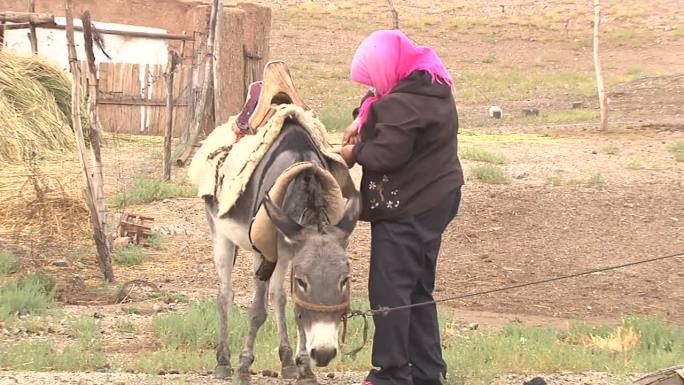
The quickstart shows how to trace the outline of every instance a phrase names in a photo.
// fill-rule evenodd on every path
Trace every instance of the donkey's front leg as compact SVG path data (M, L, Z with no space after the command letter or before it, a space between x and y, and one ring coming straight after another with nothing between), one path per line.
M281 374L284 379L297 379L297 369L293 358L293 354L289 339L287 327L286 312L287 295L284 289L284 281L289 265L288 259L283 258L279 260L271 280L272 298L275 300L276 314L279 336L279 356L281 363Z
M217 304L219 319L219 339L216 351L217 365L214 372L215 377L223 379L231 377L230 353L229 344L229 318L234 295L232 288L232 272L235 255L237 251L236 246L219 232L214 235L214 261L219 280L219 288L217 300Z
M311 369L311 360L306 348L306 337L304 329L298 323L297 340L297 352L296 363L298 368L299 376L297 382L298 385L317 385L318 383L315 375Z
M239 369L238 367L239 383L244 385L249 384L251 376L250 368L254 360L254 345L257 333L259 329L263 324L267 317L268 289L268 282L262 281L254 275L254 288L255 290L252 304L249 311L249 320L248 333L245 346L240 356ZM255 264L255 272L263 258L258 254L254 252L253 257Z

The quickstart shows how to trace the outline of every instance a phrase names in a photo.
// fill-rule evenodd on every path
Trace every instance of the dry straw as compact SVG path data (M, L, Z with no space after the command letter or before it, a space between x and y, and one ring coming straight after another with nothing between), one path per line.
M73 132L70 124L71 102L71 82L64 72L40 56L24 57L7 50L1 50L0 57L0 200L4 204L0 214L0 233L14 233L27 232L66 236L71 236L73 231L82 229L87 217L81 193L82 182L80 177Z

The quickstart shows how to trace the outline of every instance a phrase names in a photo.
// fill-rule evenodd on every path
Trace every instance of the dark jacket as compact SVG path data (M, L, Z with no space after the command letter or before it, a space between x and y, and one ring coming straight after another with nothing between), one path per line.
M433 208L448 194L464 183L463 173L457 154L457 141L458 119L455 103L449 86L432 82L430 74L424 71L415 71L403 80L387 95L373 104L361 135L362 140L353 150L354 160L364 168L361 189L363 200L362 220L369 221L389 220L418 214Z

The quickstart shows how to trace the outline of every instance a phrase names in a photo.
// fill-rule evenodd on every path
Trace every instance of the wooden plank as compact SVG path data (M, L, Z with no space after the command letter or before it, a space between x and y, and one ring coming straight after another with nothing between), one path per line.
M250 28L245 28L245 75L244 83L247 88L254 81L262 80L263 71L269 60L270 48L271 12L271 8L266 6L250 3L238 3L238 7L246 12L245 23ZM247 89L245 87L245 98Z
M0 22L26 23L35 24L40 24L45 23L54 22L54 15L45 13L14 12L8 11L0 12ZM66 29L66 27L62 25L62 29ZM75 26L73 30L76 30Z
M220 13L216 33L216 52L214 78L214 111L216 126L227 122L230 117L239 113L244 103L245 90L244 75L244 55L243 50L245 29L244 25L246 12L240 9L231 7L224 7L223 12Z
M166 101L161 99L144 99L140 97L109 97L101 96L98 100L98 104L110 105L133 106L166 106ZM188 102L174 98L174 107L185 107L190 106Z
M29 38L31 43L32 54L34 54L34 55L38 53L38 47L35 24L31 23L30 26ZM35 0L28 0L28 12L30 13L34 13L35 11Z

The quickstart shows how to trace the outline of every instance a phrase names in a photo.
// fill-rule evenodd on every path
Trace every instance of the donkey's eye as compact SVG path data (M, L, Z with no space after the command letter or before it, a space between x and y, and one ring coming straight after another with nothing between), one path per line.
M349 284L349 277L346 277L341 281L340 286L341 291L345 291L347 288Z
M300 290L305 291L307 291L308 287L308 285L303 280L299 278L295 278L295 282L300 289Z

